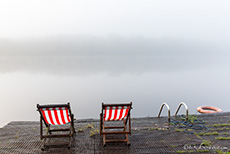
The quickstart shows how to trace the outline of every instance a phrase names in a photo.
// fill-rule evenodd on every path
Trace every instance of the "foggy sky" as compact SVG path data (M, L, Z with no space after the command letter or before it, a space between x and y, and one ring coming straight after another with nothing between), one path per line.
M207 67L211 67L220 63L227 62L226 56L228 56L229 46L206 41L201 42L193 40L171 39L149 39L141 37L131 38L126 38L117 36L105 38L82 36L64 36L60 37L50 37L45 39L15 40L0 39L0 73L23 71L33 73L43 73L63 75L68 75L72 74L79 75L102 73L114 74L127 73L136 73L134 74L149 72L179 71Z
M151 38L153 37L160 38L178 38L222 41L229 40L230 35L230 22L229 18L230 10L230 2L226 0L217 1L219 0L195 0L191 1L177 0L172 1L170 0L155 1L149 0L141 1L143 0L118 0L114 1L102 0L77 0L79 1L71 0L67 1L61 0L41 0L37 1L25 0L9 0L0 2L0 20L1 24L0 33L0 38L33 38L40 37L42 38L57 35L74 35L83 34L96 36L119 35L127 37L132 37L138 35Z
M114 1L100 0L96 1L90 0L81 0L77 1L71 0L67 2L62 0L53 0L47 1L43 0L37 1L24 0L20 1L14 0L0 1L0 73L20 71L36 73L45 73L62 75L69 74L82 75L94 73L107 73L111 74L122 73L133 73L178 71L217 66L221 63L225 66L228 64L227 59L229 50L230 30L229 10L230 2L226 0L220 1L215 0L191 1L176 0L150 1L131 0L125 1L120 0Z
M179 102L184 101L189 107L189 113L196 113L196 106L207 105L220 107L225 111L229 111L230 92L230 52L230 22L229 18L230 10L230 0L195 0L191 1L179 0L154 0L112 0L71 0L67 1L61 0L41 0L37 1L25 0L1 0L0 5L0 101L4 108L10 108L14 114L9 114L8 110L2 110L0 117L5 117L0 120L0 126L12 120L38 120L39 116L36 111L36 103L46 104L51 103L63 103L70 101L77 118L98 118L102 101L109 102L134 101L133 117L148 116L156 116L162 102L166 101L174 112ZM22 110L17 109L23 106Z

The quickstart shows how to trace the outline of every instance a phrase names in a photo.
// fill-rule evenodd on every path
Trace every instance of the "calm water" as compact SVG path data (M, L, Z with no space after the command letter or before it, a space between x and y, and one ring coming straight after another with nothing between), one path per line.
M171 106L171 114L174 114L179 103L182 101L188 105L190 113L196 113L196 108L201 105L208 105L220 107L224 111L230 111L230 97L229 93L230 89L230 74L228 56L200 56L190 57L185 56L179 57L171 57L171 62L169 57L143 57L139 56L128 58L120 57L110 57L105 58L99 57L93 59L99 63L94 62L90 63L87 62L88 66L82 65L82 69L75 64L68 71L67 66L61 65L52 70L50 66L34 69L34 67L30 68L22 67L27 69L19 69L9 72L2 72L0 75L0 100L1 104L0 121L0 127L11 121L26 120L39 120L39 115L36 110L36 104L61 103L71 102L71 106L76 118L99 118L99 114L101 110L101 102L126 102L133 101L132 117L157 116L161 103L166 102ZM103 66L101 60L105 61ZM126 59L128 60L125 62L121 60ZM116 65L115 61L120 62ZM166 115L165 109L163 114ZM75 66L76 71L73 71ZM90 60L86 58L85 61ZM177 61L181 59L179 63Z
M230 111L230 68L230 30L229 9L229 2L213 0L190 2L182 0L170 1L148 1L132 0L125 2L121 0L111 1L77 1L73 0L67 3L63 0L38 1L35 3L29 0L20 1L13 0L9 1L1 1L0 10L0 19L1 23L0 34L0 127L14 120L39 120L39 115L36 110L36 104L61 103L71 102L72 109L76 118L99 118L101 107L101 102L120 102L133 101L132 117L156 116L163 101L170 105L172 115L181 101L187 103L190 113L195 113L198 106L203 105L210 105L219 107L225 111Z

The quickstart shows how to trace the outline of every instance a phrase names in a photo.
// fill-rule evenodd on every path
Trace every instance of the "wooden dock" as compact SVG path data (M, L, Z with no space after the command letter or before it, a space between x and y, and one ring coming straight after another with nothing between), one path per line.
M39 122L23 121L19 121L11 122L2 128L0 128L0 153L3 154L15 153L16 154L20 153L24 154L39 153L61 153L65 154L86 153L117 153L157 153L155 154L164 153L214 153L227 152L230 148L230 113L226 112L226 113L213 114L197 115L191 116L194 118L205 121L205 123L200 125L206 126L202 129L197 130L192 128L188 128L187 131L192 132L197 132L194 134L186 133L184 129L167 123L167 117L158 118L154 117L138 118L132 118L132 134L130 137L131 146L128 146L124 143L109 143L104 147L102 143L102 137L98 134L99 128L99 120L92 119L78 120L75 121L75 128L77 132L74 138L72 149L64 148L49 148L44 151L41 150L42 142L40 139L39 128ZM181 121L180 117L176 119L172 117L172 120ZM206 133L204 133L208 130L206 128L210 130ZM65 142L64 138L61 142Z

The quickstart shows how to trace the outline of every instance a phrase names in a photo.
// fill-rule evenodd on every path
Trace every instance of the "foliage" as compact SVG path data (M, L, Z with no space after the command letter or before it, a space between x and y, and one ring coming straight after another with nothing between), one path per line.
M229 123L225 123L223 124L213 124L214 127L219 127L230 126L230 124Z
M230 137L217 137L214 139L219 140L230 140Z
M211 141L209 140L203 140L203 143L202 141L201 146L211 146Z
M202 133L199 133L200 136L207 136L214 135L218 135L220 134L216 131L212 132Z

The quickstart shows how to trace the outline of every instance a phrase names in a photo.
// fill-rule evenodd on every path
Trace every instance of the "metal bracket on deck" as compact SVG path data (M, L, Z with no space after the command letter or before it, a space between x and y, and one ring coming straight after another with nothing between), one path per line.
M162 110L165 104L166 108L167 106L168 112L168 122L170 122L170 109L167 103L164 102L161 106L159 114L158 113L158 118L159 118Z
M188 109L187 105L183 102L182 101L179 105L175 114L175 118L176 117L179 110L182 105L184 105L184 106L186 110L186 120L188 120Z

